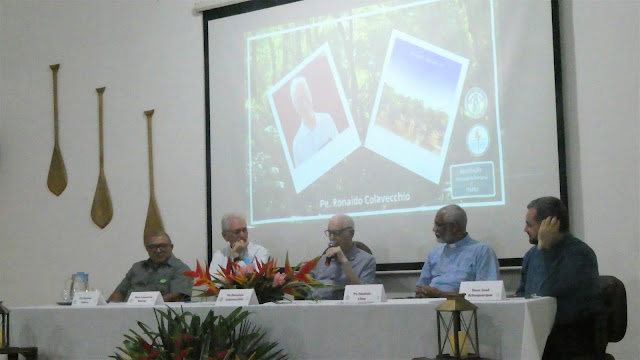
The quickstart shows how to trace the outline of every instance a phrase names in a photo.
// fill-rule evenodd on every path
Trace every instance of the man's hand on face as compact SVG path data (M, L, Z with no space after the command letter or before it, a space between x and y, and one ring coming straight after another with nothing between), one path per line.
M343 264L348 261L348 260L344 254L340 246L336 246L334 247L328 248L325 253L325 254L327 258L332 258L342 264Z
M247 247L249 243L247 239L238 239L233 245L231 249L231 252L234 259L244 252Z
M555 217L550 216L543 220L540 225L538 233L538 249L542 250L546 250L550 249L555 246L562 237L562 235L559 231L560 221Z

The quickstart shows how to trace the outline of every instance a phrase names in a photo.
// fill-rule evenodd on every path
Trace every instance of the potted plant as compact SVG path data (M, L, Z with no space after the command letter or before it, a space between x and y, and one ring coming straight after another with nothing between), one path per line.
M209 266L202 267L198 260L196 271L186 271L184 275L194 278L194 287L203 287L197 296L210 296L218 294L220 289L254 289L259 303L272 302L282 300L286 293L297 298L305 299L317 288L325 287L327 286L310 278L308 274L316 265L320 257L317 257L310 261L301 263L295 267L291 267L287 255L284 269L277 268L276 259L270 258L266 263L256 260L255 265L241 265L228 260L226 267L218 270L215 276L211 276Z
M157 331L142 322L138 322L141 332L130 330L130 334L124 334L125 339L122 346L117 348L116 354L109 357L119 360L149 360L153 359L164 360L281 360L289 358L281 349L277 349L277 342L270 342L265 340L266 332L250 323L247 318L250 312L238 308L226 317L214 315L213 310L209 311L203 322L198 315L180 310L180 312L168 307L167 313L154 308L157 325Z

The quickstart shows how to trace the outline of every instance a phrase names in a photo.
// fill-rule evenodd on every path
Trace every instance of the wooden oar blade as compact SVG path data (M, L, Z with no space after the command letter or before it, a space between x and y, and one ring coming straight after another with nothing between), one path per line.
M156 232L164 231L164 228L160 213L154 196L152 195L150 198L146 220L144 231L144 235L143 239L146 239L150 235Z
M108 225L112 219L113 215L113 209L110 194L104 173L100 173L93 201L91 212L91 217L95 224L102 229Z
M66 170L62 156L59 147L57 144L54 147L47 180L47 185L50 191L58 197L65 189L67 185L67 175Z

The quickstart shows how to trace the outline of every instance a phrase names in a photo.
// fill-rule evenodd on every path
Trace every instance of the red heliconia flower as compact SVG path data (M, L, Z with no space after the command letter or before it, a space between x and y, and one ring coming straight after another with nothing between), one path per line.
M262 277L272 278L277 271L276 259L275 258L271 258L268 262L264 263L261 261L257 259L255 261L258 275Z
M190 270L188 271L183 272L183 276L184 275L191 278L197 278L198 276L197 272L195 271Z
M184 349L186 350L182 350L179 354L175 355L174 360L183 360L184 358L187 354L189 350L190 349Z
M257 270L257 273L261 275L264 275L266 268L267 263L263 263L263 262L257 259L256 258L255 262Z
M224 268L223 269L221 265L219 272L226 277L228 277L232 275L232 271L235 267L236 264L230 259L228 259L226 267Z
M294 272L289 265L288 272L286 269L286 274L298 280L309 284L312 280L308 275L315 267L321 257L317 257L305 263L300 266L300 270L298 272ZM288 255L287 257L287 263L288 261Z
M144 340L140 338L141 343L143 347L147 352L152 349L152 345L148 343Z
M288 252L287 252L285 260L285 265L284 269L286 274L288 274L293 273L293 269L291 268L290 263L288 257Z
M198 260L197 263L197 267L195 271L185 271L183 274L188 277L194 278L194 286L206 286L207 290L203 291L202 296L209 296L214 295L219 293L219 287L216 286L213 281L208 266L202 267Z

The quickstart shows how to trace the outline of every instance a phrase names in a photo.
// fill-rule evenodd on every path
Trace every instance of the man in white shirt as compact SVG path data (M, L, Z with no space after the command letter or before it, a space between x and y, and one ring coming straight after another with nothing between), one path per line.
M332 117L327 113L319 113L314 111L311 94L305 77L298 77L291 81L290 90L291 98L297 113L301 119L300 127L293 140L293 153L294 163L296 168L337 136L338 132Z
M216 273L220 272L220 268L226 268L229 259L236 263L245 265L254 264L256 260L266 263L269 257L267 249L257 244L248 242L248 231L245 219L242 216L234 214L225 214L221 221L222 236L229 245L214 253L209 270L212 276L216 276Z

